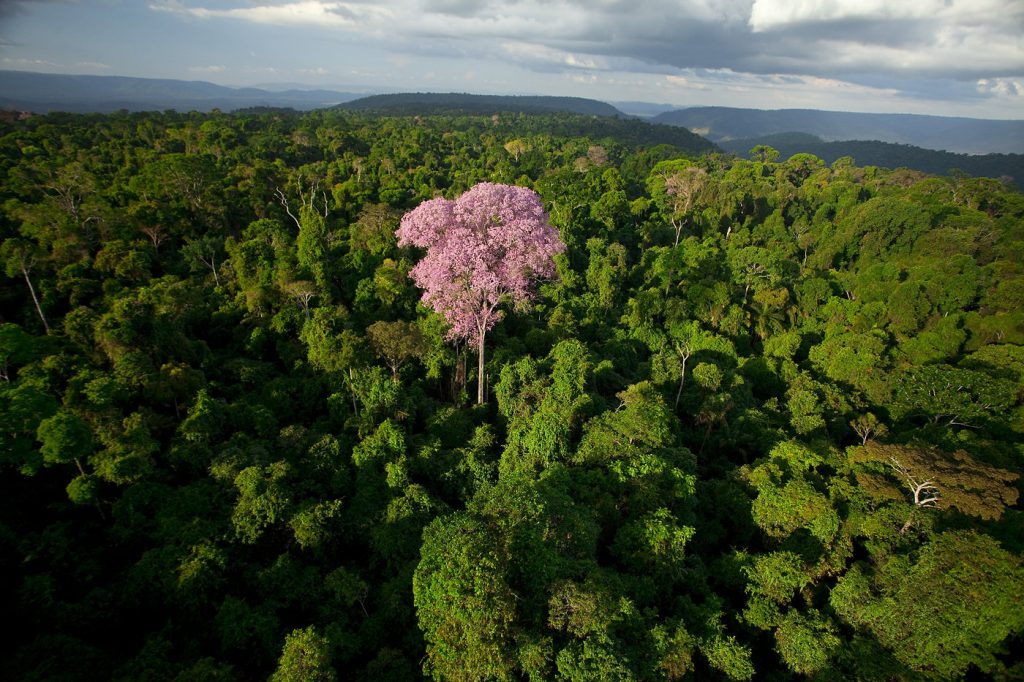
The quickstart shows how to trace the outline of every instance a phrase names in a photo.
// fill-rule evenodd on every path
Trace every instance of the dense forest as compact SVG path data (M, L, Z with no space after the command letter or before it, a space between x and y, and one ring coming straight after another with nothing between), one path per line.
M0 327L0 604L9 626L0 648L4 678L24 680L541 680L818 679L823 680L1006 679L1024 677L1024 526L1019 502L1024 436L1024 199L995 180L866 167L799 154L784 161L764 146L749 161L716 153L706 144L663 144L655 127L583 117L555 114L392 116L334 110L309 113L45 115L0 124L2 189ZM561 244L533 297L504 305L486 340L482 404L477 404L477 345L451 339L445 318L425 305L410 274L425 251L395 237L403 216L431 198L455 199L484 181L535 190Z
M359 98L337 105L343 109L411 115L468 114L489 115L496 111L504 111L522 113L572 113L602 117L626 117L623 113L610 104L596 100L577 97L481 95L464 93L431 93L427 92L374 95Z
M724 150L743 157L749 157L749 151L758 146L770 146L778 151L782 160L798 153L810 153L830 164L846 155L860 165L872 165L890 168L903 167L938 175L964 173L968 175L995 178L1019 188L1024 184L1024 154L957 154L901 144L866 140L826 141L816 136L804 133L781 133L762 137L740 140L719 141L718 145Z

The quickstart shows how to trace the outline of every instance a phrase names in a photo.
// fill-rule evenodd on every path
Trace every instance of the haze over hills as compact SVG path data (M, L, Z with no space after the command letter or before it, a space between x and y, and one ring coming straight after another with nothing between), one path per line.
M272 91L255 88L233 88L202 81L190 81L109 76L63 75L15 71L0 71L0 108L32 111L39 113L54 111L107 113L123 109L134 111L165 109L207 111L217 108L225 111L253 107L286 107L302 110L322 108L360 97L360 94L327 90L310 90L294 89L282 91Z
M645 119L649 119L660 114L677 110L677 106L668 104L637 101L620 101L617 100L609 102L627 115Z
M877 114L795 109L763 110L722 107L695 107L661 114L651 119L657 122L683 126L717 143L734 139L755 138L779 133L798 132L814 135L826 141L847 140L874 140L966 154L1009 153L1024 153L1024 120L993 120L902 114Z

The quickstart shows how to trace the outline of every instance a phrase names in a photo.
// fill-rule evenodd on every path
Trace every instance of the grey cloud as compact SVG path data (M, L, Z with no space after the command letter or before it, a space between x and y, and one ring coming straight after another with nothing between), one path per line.
M766 36L774 40L791 38L813 41L842 41L854 38L859 42L867 44L897 46L915 46L926 45L933 39L940 27L938 20L889 21L864 18L850 18L836 21L801 24L765 32Z
M635 66L687 68L692 67L723 68L763 53L757 44L769 42L767 37L752 35L746 21L750 3L746 1L733 6L732 19L724 12L705 18L694 16L699 13L680 2L616 3L596 10L594 3L571 2L562 4L573 16L555 17L542 34L507 24L502 39L536 44L567 52L607 58L616 67L624 60L633 62ZM412 25L406 29L417 36L472 41L473 35L451 31L446 25L428 27ZM515 6L502 5L506 17L515 12ZM551 69L550 63L538 62L538 68ZM488 15L477 12L473 16L483 21ZM488 26L486 30L495 31L501 27Z
M760 7L781 8L779 12L759 15L756 29L751 25L755 0L430 0L392 0L385 2L306 0L301 4L314 26L320 17L311 6L360 20L337 23L347 42L360 42L415 56L502 60L542 73L634 72L659 74L715 72L714 81L723 82L730 70L742 75L833 79L872 88L905 92L936 92L935 83L956 79L945 91L960 98L986 96L984 91L1010 91L998 83L979 89L978 80L1020 77L1024 72L1024 56L1019 37L1024 30L1024 3L1020 0L926 0L895 5L879 0L846 0L788 5L781 0L756 0ZM194 8L185 10L194 15L284 23L281 0L258 13ZM252 3L266 7L270 0Z
M863 77L875 74L899 77L952 77L970 81L989 76L1011 76L1024 73L1024 53L1019 48L1019 38L1008 37L1005 27L994 24L962 28L936 18L886 20L858 17L826 22L802 23L754 33L746 23L706 19L664 11L651 14L645 5L630 16L591 15L586 26L567 38L545 42L557 48L680 68L732 69L757 74L798 74L866 82Z
M421 6L424 11L447 15L470 17L478 16L488 7L489 3L485 0L424 0Z
M335 6L328 9L328 13L338 16L350 21L356 21L361 18L353 11L343 6Z
M2 0L0 3L0 20L6 19L23 13L30 5L39 4L67 4L68 0Z

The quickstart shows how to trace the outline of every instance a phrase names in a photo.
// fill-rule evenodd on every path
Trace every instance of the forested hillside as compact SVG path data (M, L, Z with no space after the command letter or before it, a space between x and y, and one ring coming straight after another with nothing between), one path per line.
M490 114L496 111L505 111L531 113L550 113L555 112L574 113L592 116L624 116L618 109L607 103L591 99L577 97L482 95L463 93L426 93L375 94L341 104L339 108L354 110L395 113L410 115L460 113Z
M3 182L0 311L0 602L9 628L0 649L5 679L46 680L504 680L815 679L829 680L1010 679L1024 675L1024 529L1019 501L1024 433L1024 198L996 181L883 170L800 154L778 163L769 148L747 161L613 133L619 124L560 115L382 117L334 110L310 113L49 115L3 124L0 146ZM556 273L525 304L505 306L486 338L484 405L475 405L477 346L448 340L445 319L425 306L409 273L425 252L395 237L403 215L438 195L453 200L483 181L535 189L565 249L552 248Z
M403 94L370 96L339 105L337 109L367 112L375 116L394 117L409 116L456 117L478 115L493 116L497 121L512 116L520 134L537 134L561 137L611 138L622 144L647 147L665 144L676 147L678 151L695 154L720 150L710 141L680 126L650 123L627 117L610 105L593 100L569 97L489 96L465 94L405 93Z
M827 142L813 135L802 133L782 133L763 137L739 140L719 141L718 145L726 151L749 159L750 150L758 146L770 146L778 151L780 161L799 153L811 153L829 164L842 157L851 157L857 165L890 168L907 168L937 175L964 173L971 176L995 178L1011 183L1018 189L1024 182L1024 154L989 154L973 155L931 150L908 145L866 140L852 140Z

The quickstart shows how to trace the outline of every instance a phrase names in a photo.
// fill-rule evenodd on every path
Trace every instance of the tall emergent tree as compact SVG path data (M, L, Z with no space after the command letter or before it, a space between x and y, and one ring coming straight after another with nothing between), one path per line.
M427 201L405 215L397 232L400 246L411 245L427 249L426 256L409 272L415 283L424 290L422 300L445 317L450 324L449 338L475 340L478 347L478 403L484 403L484 352L485 334L502 317L498 307L506 299L519 306L532 298L536 281L555 276L553 257L566 248L557 231L551 226L537 194L528 188L481 182L454 200L439 198Z

